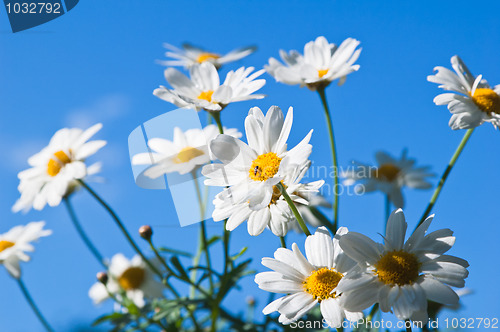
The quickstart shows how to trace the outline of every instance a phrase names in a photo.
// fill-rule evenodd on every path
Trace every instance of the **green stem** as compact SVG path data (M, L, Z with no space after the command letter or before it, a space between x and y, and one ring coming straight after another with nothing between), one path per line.
M24 296L34 312L39 320L48 332L54 332L53 328L50 326L48 322L42 314L40 310L39 310L29 292L21 279L19 278L20 279L16 279L21 290Z
M287 202L302 230L306 235L307 236L311 235L311 234L306 225L304 221L296 207L294 203L291 199L286 190L281 182L280 181L277 185L286 201Z
M377 302L372 308L367 317L366 320L368 322L372 320L375 314L378 310L379 309L379 305Z
M387 224L389 217L391 213L391 203L388 195L385 195L385 218L384 225L385 223L384 231L384 235L387 228Z
M220 135L224 133L223 126L221 120L220 113L222 112L218 111L220 112L212 112L210 113L215 121L218 127Z
M474 130L474 128L467 130L458 146L440 179L439 183L434 192L429 203L428 203L427 207L420 220L416 227L417 228L423 223L430 213L436 202L444 185L447 178L455 164L458 158L462 152L465 146Z
M408 332L412 332L411 324L410 320L406 319L408 320L405 320L406 330Z
M82 180L78 180L79 183L97 200L110 215L113 219L124 235L132 247L136 252L149 267L152 271L160 277L160 279L163 279L163 275L146 257L139 248L117 215L109 205L92 189Z
M280 236L281 247L284 248L286 248L286 242L284 237Z
M107 269L107 265L103 257L90 240L83 229L79 222L73 207L68 197L64 197L64 202L74 226L83 241L87 247L93 255L104 268Z
M332 152L332 159L334 175L334 202L333 207L334 215L333 224L335 231L338 227L339 221L338 222L339 204L339 184L338 167L338 163L336 149L333 126L330 112L325 93L325 88L323 87L317 90L321 100L325 113L326 120L329 133L330 144Z

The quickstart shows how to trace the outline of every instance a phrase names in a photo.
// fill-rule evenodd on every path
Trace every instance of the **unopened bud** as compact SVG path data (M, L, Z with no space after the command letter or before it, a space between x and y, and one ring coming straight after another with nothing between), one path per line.
M144 225L139 228L139 235L144 239L148 241L150 240L153 234L152 228L148 225Z
M256 302L255 298L252 296L248 296L246 299L247 304L250 306L254 306Z
M98 281L105 285L107 284L108 280L108 274L105 272L100 272L98 273L97 273L96 277Z

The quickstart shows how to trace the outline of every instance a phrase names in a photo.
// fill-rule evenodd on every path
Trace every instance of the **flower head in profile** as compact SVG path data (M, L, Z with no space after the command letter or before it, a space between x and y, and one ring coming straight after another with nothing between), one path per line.
M465 260L445 254L453 245L455 241L452 230L442 229L426 234L434 216L428 217L405 242L405 237L407 226L403 212L400 208L391 214L388 220L384 244L380 244L359 233L351 232L343 236L340 240L340 245L346 254L357 262L362 269L345 275L337 287L342 293L342 300L345 308L355 311L365 309L377 302L383 312L388 312L392 309L397 318L402 320L409 319L420 321L427 321L427 300L447 305L454 305L458 303L459 297L449 286L458 287L464 287L468 264Z
M135 155L132 159L132 164L137 165L145 164L152 166L143 173L153 179L166 174L176 172L181 174L185 174L193 171L197 168L209 162L215 158L210 151L209 146L210 141L216 137L219 132L216 125L211 124L202 129L190 129L184 132L178 127L174 127L174 135L172 141L161 138L153 138L148 141L148 146L154 152L142 153ZM223 128L226 134L237 138L241 137L241 133L236 129L231 129Z
M45 222L42 221L38 222L31 222L24 226L20 225L14 227L7 232L0 235L0 262L7 270L12 277L19 279L21 275L19 261L29 262L30 258L26 252L33 252L34 248L31 243L41 238L52 234L52 231L44 229Z
M314 41L308 42L305 46L303 55L294 50L288 52L281 50L280 55L285 64L284 65L274 58L269 58L269 64L264 67L268 73L274 77L276 81L291 85L295 85L306 86L312 90L326 87L334 80L339 79L339 85L343 84L347 75L359 69L359 65L354 64L360 55L361 49L356 49L360 43L358 40L351 38L346 39L337 47L335 44L329 43L325 37L321 36Z
M262 87L265 83L265 79L255 79L264 73L263 69L252 74L254 67L244 68L243 66L235 71L230 71L227 75L223 84L220 84L220 79L217 70L213 64L209 62L204 63L190 67L190 79L175 68L167 68L164 73L167 81L172 87L172 90L163 86L154 90L153 94L161 99L174 104L179 107L184 107L197 110L216 111L220 111L226 107L230 103L248 100L265 98L263 94L252 94Z
M97 124L85 130L74 128L63 128L56 132L50 141L48 146L28 159L28 164L32 167L17 174L20 181L18 189L22 195L11 209L15 212L22 210L27 211L32 208L39 210L43 209L46 204L53 207L58 205L64 197L70 194L78 185L77 180L83 179L87 176L96 173L100 170L100 164L97 163L89 166L85 163L86 159L94 154L107 143L103 140L97 140L89 141L89 139L101 129L102 124Z
M168 66L181 66L187 68L206 62L211 62L218 70L222 65L239 60L255 52L256 48L252 46L236 49L225 54L220 54L208 51L203 49L186 43L182 45L182 49L176 47L168 43L164 43L164 46L168 51L164 54L172 60L167 60L159 61L159 63Z
M482 79L482 75L474 77L469 70L459 57L455 55L451 58L451 62L454 72L444 67L439 66L434 68L437 74L428 76L428 81L435 83L440 84L440 88L451 92L438 95L434 99L435 105L446 105L452 115L448 124L453 130L474 128L486 122L490 122L496 129L500 124L500 84L494 87L490 87L486 80Z
M105 286L101 281L96 283L89 289L89 296L96 305L109 298L109 293L114 294L119 300L121 291L125 292L127 297L134 302L135 305L141 308L146 304L146 299L163 298L163 291L164 287L162 283L156 280L153 273L146 265L140 256L135 256L132 260L128 260L123 254L116 254L111 260L108 271L108 279Z
M344 227L339 228L333 240L325 227L319 227L314 234L307 237L305 244L306 257L305 258L295 242L292 246L292 250L280 248L275 251L274 258L262 258L262 264L274 271L258 273L255 277L255 281L261 289L269 292L287 294L268 304L262 311L266 315L276 311L280 313L279 322L286 325L298 320L319 303L322 316L331 327L340 327L345 317L351 321L357 321L363 317L362 312L354 312L346 310L342 305L341 298L344 296L337 291L337 286L347 272L356 266L355 262L344 254L339 244L339 240L348 230Z
M344 178L344 185L352 185L356 183L362 184L362 186L357 186L355 190L359 193L380 191L387 195L390 201L398 208L404 207L404 198L402 192L402 188L407 187L415 189L429 189L432 185L425 179L435 175L429 172L429 167L415 167L416 160L407 158L407 151L404 150L399 160L382 151L376 152L376 160L379 166L374 166L358 163L355 164L355 168L347 170L340 175Z

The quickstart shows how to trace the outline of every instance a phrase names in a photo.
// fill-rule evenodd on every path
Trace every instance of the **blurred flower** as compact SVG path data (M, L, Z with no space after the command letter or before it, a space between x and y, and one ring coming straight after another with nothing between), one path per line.
M356 311L365 309L377 302L383 312L388 312L392 309L398 319L404 320L427 321L427 300L449 305L454 305L458 303L459 297L448 285L455 287L464 287L468 264L465 260L449 255L444 255L453 245L455 241L452 230L442 229L426 235L427 230L431 223L433 216L428 217L404 243L407 226L403 211L399 209L391 214L387 223L384 245L375 242L369 238L359 233L351 232L343 236L340 240L340 245L346 254L358 263L362 270L346 274L337 287L342 293L342 302L346 309Z
M33 252L35 247L29 242L37 241L38 239L52 234L51 230L43 229L45 222L42 221L38 222L31 222L24 226L20 225L12 228L7 232L0 235L0 264L4 265L7 270L12 277L19 279L21 275L21 272L19 264L20 261L28 262L31 258L25 252Z
M362 312L351 312L344 309L340 300L342 296L337 293L337 286L342 279L344 274L355 267L355 262L345 255L339 245L339 239L347 232L347 228L343 227L339 228L333 240L325 227L321 227L316 230L315 234L307 237L305 247L307 259L301 253L296 243L292 245L293 251L285 248L280 248L275 251L274 258L262 258L262 264L274 271L258 273L255 277L255 281L261 289L269 292L287 294L267 305L262 312L267 315L277 310L280 314L279 322L286 325L297 320L311 310L319 302L321 314L331 327L340 327L344 317L351 321L357 321L363 317Z
M283 197L279 188L275 184L272 194L269 204L257 210L250 208L250 202L246 201L235 204L232 196L232 192L230 188L224 190L215 197L214 202L215 208L212 216L214 221L220 221L229 218L225 229L232 231L247 219L248 221L247 228L250 235L256 236L262 233L267 226L277 236L285 236L292 225L297 223L295 218L287 203ZM314 193L323 185L324 181L322 180L304 184L300 183L304 175L310 166L310 161L301 166L287 169L283 174L283 180L281 181L291 199L298 205L305 206L309 204L309 200ZM264 186L261 190L267 190ZM267 195L263 191L262 195Z
M319 218L315 214L311 209L314 209L318 207L324 207L330 209L333 207L322 195L311 192L310 191L307 199L308 203L307 205L296 202L296 206L304 221L315 228L322 226L323 224ZM295 218L290 225L293 230L299 233L304 233Z
M438 95L434 99L435 105L447 105L449 110L452 114L449 125L452 129L468 129L476 127L486 122L491 122L496 129L500 123L500 85L491 88L485 79L484 81L481 75L474 77L459 57L455 55L451 59L451 63L455 73L444 67L438 66L433 69L438 72L434 75L427 76L428 81L440 84L440 88L452 92Z
M254 47L246 47L234 50L228 53L223 55L207 51L189 44L183 44L182 49L180 49L168 43L164 43L164 47L169 50L164 54L169 57L175 60L169 60L159 61L160 64L167 66L182 66L186 68L189 68L195 65L207 62L211 63L218 69L224 64L239 60L253 53L257 49Z
M276 81L291 85L295 85L306 86L312 90L327 87L334 79L339 79L339 85L343 84L347 75L359 69L359 65L353 65L360 55L361 49L356 49L360 42L352 38L345 39L338 48L335 44L328 43L326 37L320 36L314 41L308 42L304 48L304 55L294 50L288 52L281 50L280 55L285 64L284 65L274 58L269 58L269 65L264 66L268 73L274 77Z
M209 62L205 62L199 65L195 65L190 68L190 79L175 68L167 68L164 73L167 81L174 89L169 89L163 86L154 90L153 94L161 99L174 104L179 107L186 107L192 109L199 110L203 109L207 111L220 111L233 102L264 98L263 94L252 94L261 88L265 83L265 79L257 79L265 70L261 70L251 74L254 69L253 67L246 68L242 67L234 71L229 71L222 86L220 83L219 75L214 65Z
M407 150L404 150L399 161L383 151L376 152L376 158L378 167L357 163L355 168L342 172L341 176L345 178L344 185L352 185L358 182L364 184L355 188L358 193L380 191L387 195L390 201L398 208L404 207L404 198L402 192L402 187L407 187L415 189L427 189L433 187L430 183L426 181L427 177L435 176L429 170L429 166L419 167L415 167L416 159L407 159Z
M58 205L62 198L72 193L78 185L77 180L96 173L100 170L100 164L86 165L85 160L107 144L105 140L87 141L102 128L102 124L97 124L85 130L77 128L63 128L56 132L50 141L48 146L28 159L28 164L33 167L17 174L20 181L18 188L21 195L12 209L15 213L21 210L28 211L32 207L37 210L43 209L46 204L53 207Z
M185 174L190 172L214 159L212 154L209 149L209 144L219 133L216 125L207 125L204 129L190 129L184 132L179 128L175 126L173 141L161 138L153 138L148 141L148 146L153 152L140 153L132 157L132 164L137 165L143 164L152 166L143 173L149 177L154 179L168 173L177 172L181 174ZM238 138L243 135L236 129L230 129L224 128L224 132L228 135Z
M121 254L117 254L112 257L109 267L107 284L105 285L100 281L95 283L89 290L89 296L96 305L109 298L109 293L113 294L117 299L121 300L120 290L125 291L127 298L133 301L135 305L141 308L145 305L145 299L151 299L163 297L163 291L164 287L162 283L156 280L153 273L146 265L140 256L135 256L131 261Z

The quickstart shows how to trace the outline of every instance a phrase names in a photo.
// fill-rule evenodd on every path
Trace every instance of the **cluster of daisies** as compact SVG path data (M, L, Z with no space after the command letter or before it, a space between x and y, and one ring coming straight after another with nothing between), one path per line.
M407 226L402 209L398 209L389 216L383 243L376 242L362 234L339 227L333 237L318 214L318 207L332 207L319 193L324 181L304 182L304 177L310 166L312 130L302 134L304 138L292 148L287 143L292 128L294 111L291 106L285 114L278 106L271 106L265 113L257 107L251 107L244 121L246 143L237 129L222 127L220 113L232 103L264 98L263 94L257 93L267 82L259 76L266 72L284 84L304 86L314 91L323 90L337 79L340 86L349 74L358 70L359 41L349 38L338 46L319 37L305 45L303 54L296 51L280 52L283 63L271 57L265 69L254 71L253 67L242 67L228 72L221 84L220 69L228 63L244 58L255 50L252 46L221 55L186 44L182 50L167 44L169 60L161 63L168 66L183 66L189 71L189 77L176 69L169 67L163 72L170 87L162 86L154 90L154 95L179 107L206 111L209 117L217 122L200 129L183 130L175 128L172 140L154 137L147 142L150 152L133 155L132 164L148 165L145 175L154 179L169 173L203 175L205 185L222 188L213 201L213 221L225 221L226 231L232 231L245 222L250 235L257 236L267 230L282 238L292 229L308 232L301 223L302 219L317 230L305 239L305 256L296 243L276 250L273 258L263 258L261 263L272 271L258 273L254 280L262 290L285 295L269 303L263 310L264 314L279 312L279 323L289 324L298 320L318 305L324 319L333 327L339 327L344 320L357 321L364 317L362 311L377 304L382 312L393 312L399 320L426 321L428 300L447 305L457 305L459 295L450 287L461 288L468 273L466 260L445 254L455 242L452 230L444 229L428 232L433 216L426 218L405 241ZM57 206L85 185L85 181L100 170L100 163L90 164L86 160L106 145L106 141L90 139L103 127L98 124L85 130L64 128L55 133L47 147L27 160L31 168L19 173L19 199L13 206L13 212ZM500 119L500 85L493 88L480 76L474 77L457 55L451 61L454 72L444 67L436 67L436 74L427 78L449 92L439 95L433 100L438 105L447 105L452 114L449 125L453 129L471 129L487 121L498 127ZM426 189L432 187L428 179L432 174L428 167L418 167L404 150L400 160L380 151L376 154L377 166L357 162L355 168L341 174L345 185L362 184L363 192L381 191L397 209L404 207L403 188ZM148 300L163 297L164 286L157 278L151 266L140 255L130 259L119 253L104 263L108 270L88 292L96 304L110 297L119 303L126 297L143 308ZM0 236L0 262L14 278L21 278L19 263L30 259L26 253L34 250L32 242L51 233L42 222L33 222L25 226L17 226Z

